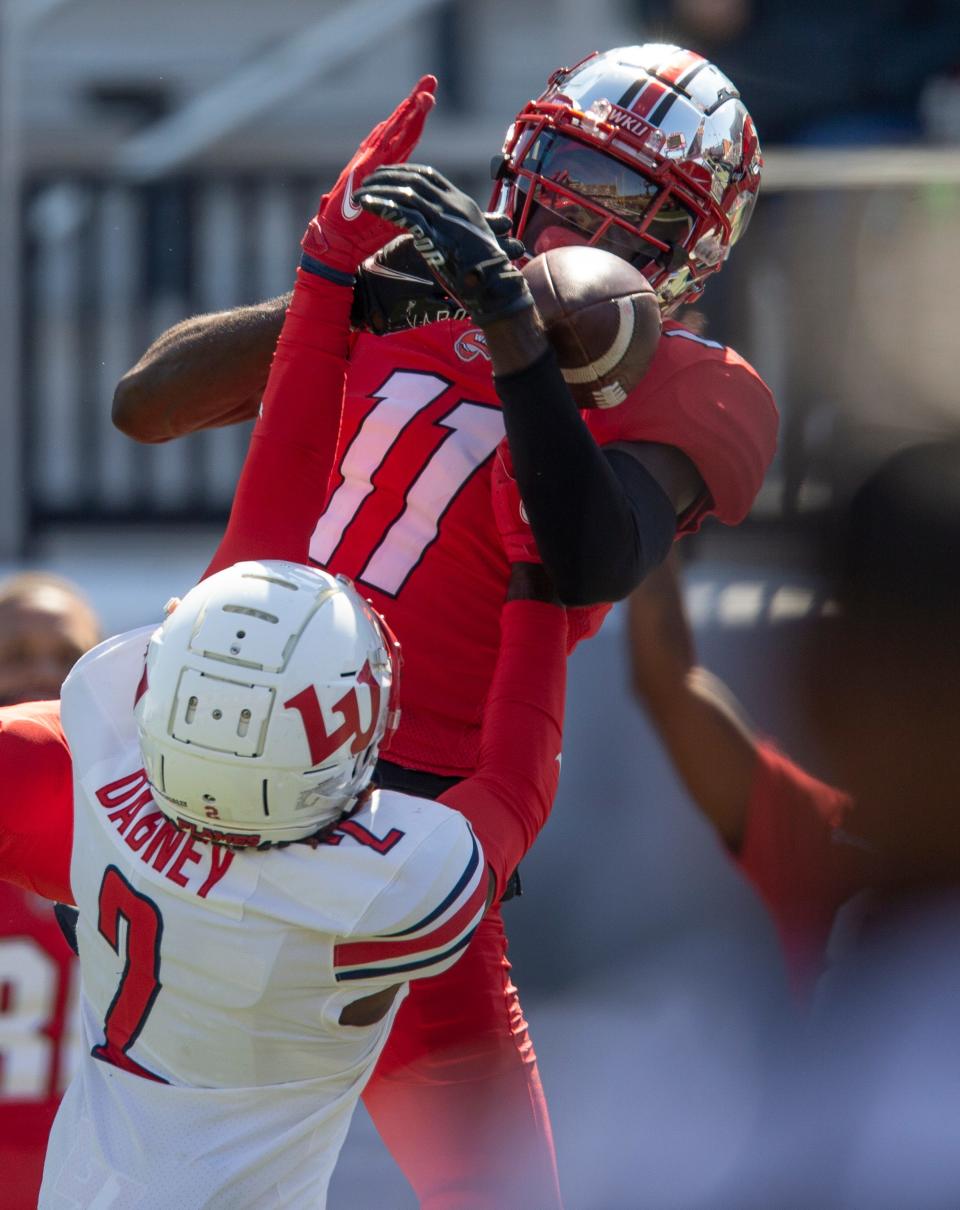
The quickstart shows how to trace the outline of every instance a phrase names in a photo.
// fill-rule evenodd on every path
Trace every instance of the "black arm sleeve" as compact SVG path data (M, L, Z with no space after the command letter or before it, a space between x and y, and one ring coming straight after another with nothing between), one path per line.
M623 599L669 553L676 529L676 516L669 497L645 467L623 450L602 451L581 419L552 352L549 348L535 364L517 373L495 378L518 485L541 555L564 604L580 606Z

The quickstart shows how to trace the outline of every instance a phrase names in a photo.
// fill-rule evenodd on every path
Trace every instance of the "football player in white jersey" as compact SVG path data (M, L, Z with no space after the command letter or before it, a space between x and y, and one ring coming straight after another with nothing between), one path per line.
M171 611L163 625L110 639L79 660L63 687L61 702L0 710L0 766L10 792L0 831L0 875L26 880L78 905L85 1056L57 1114L48 1151L39 1206L233 1210L320 1206L357 1098L377 1059L410 979L436 975L454 963L546 816L555 789L562 716L566 617L541 569L518 565L504 609L501 654L490 694L478 772L435 801L371 788L377 748L395 718L398 662L390 631L347 581L305 564L335 441L348 351L351 289L301 270L225 536L206 578ZM380 139L371 155L396 153L398 140L416 134L432 98L417 89L390 119L397 139Z

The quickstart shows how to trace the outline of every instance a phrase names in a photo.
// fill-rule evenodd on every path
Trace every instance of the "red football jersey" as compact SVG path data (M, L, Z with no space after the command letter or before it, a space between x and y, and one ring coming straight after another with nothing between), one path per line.
M0 1167L3 1191L0 1201L6 1210L32 1210L36 1207L48 1136L63 1090L70 1080L79 968L56 923L51 903L25 890L0 881Z
M0 881L0 1166L3 1210L32 1210L36 1207L48 1134L63 1090L69 1080L75 998L80 972L55 920L51 904L34 892L70 899L69 871L72 836L72 777L69 753L60 725L58 701L0 708L0 730L4 737L2 769L4 791L0 824L0 875L21 885Z
M59 701L22 703L0 709L0 731L3 737L0 779L4 791L0 801L0 880L8 881L48 899L72 903L70 872L72 841L72 763L60 721ZM57 809L47 809L55 802Z
M825 948L837 910L849 898L870 883L871 859L869 851L845 830L855 809L849 796L805 772L770 743L761 743L748 811L745 834L738 865L759 892L777 927L795 991L806 992L822 967Z
M311 542L311 558L331 570L349 575L387 618L404 649L401 725L385 755L404 766L459 776L475 768L480 720L497 653L500 611L508 575L490 504L490 458L505 433L482 332L465 322L447 321L386 337L358 334L353 344L338 451L327 506ZM732 525L744 519L776 448L777 414L770 392L754 370L735 353L668 320L653 362L640 386L616 409L586 413L587 423L602 445L615 441L654 441L678 446L697 464L710 496L681 520L681 532L692 532L709 513ZM570 612L571 644L597 630L608 606Z

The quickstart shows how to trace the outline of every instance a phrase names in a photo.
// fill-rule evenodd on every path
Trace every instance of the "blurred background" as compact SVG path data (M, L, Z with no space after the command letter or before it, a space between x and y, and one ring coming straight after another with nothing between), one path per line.
M761 726L816 769L817 758L783 686L823 599L812 551L835 506L889 453L913 441L960 432L954 287L960 272L960 7L952 0L809 0L802 6L779 0L480 0L271 0L4 0L0 9L0 353L6 384L0 452L0 571L39 565L73 578L93 601L108 633L156 619L166 598L189 587L213 550L247 440L245 425L157 447L137 446L111 428L114 384L159 332L186 315L276 296L290 287L304 222L359 140L425 70L439 76L439 103L418 153L486 202L489 164L512 117L556 69L595 49L645 41L677 41L710 57L735 80L757 124L768 167L751 229L702 300L707 336L735 346L770 383L782 412L781 448L751 518L736 532L713 527L685 543L687 601L702 661L725 679ZM755 1123L763 1041L785 1012L785 985L771 926L676 781L629 689L621 609L597 638L574 656L563 780L553 819L524 868L526 896L505 909L513 957L551 1105L568 1202L572 1208L709 1206ZM412 1198L360 1114L334 1180L332 1210L413 1206ZM606 1171L614 1190L634 1179L644 1197L602 1192Z

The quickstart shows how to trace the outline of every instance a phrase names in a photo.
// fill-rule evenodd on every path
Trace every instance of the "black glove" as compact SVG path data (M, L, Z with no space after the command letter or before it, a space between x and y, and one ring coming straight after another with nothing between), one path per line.
M440 320L466 318L467 310L451 297L432 274L426 271L423 259L414 246L413 235L402 235L390 242L363 263L358 269L351 318L353 327L381 335L417 327ZM524 255L523 243L510 235L511 219L505 214L487 214L486 219L505 255L512 260Z
M354 199L367 211L411 233L417 252L444 288L466 308L475 323L483 326L533 306L533 299L521 272L511 264L486 218L475 202L430 166L408 165L384 166L367 177Z

